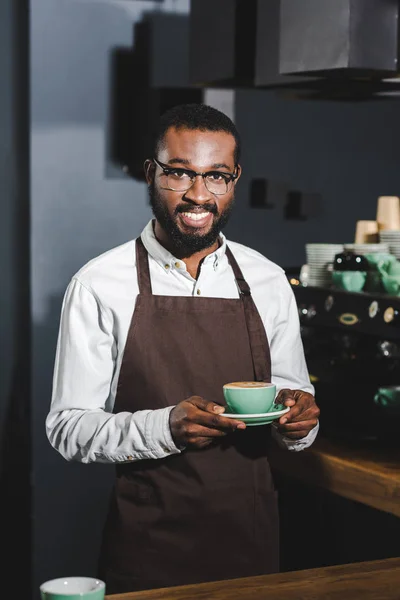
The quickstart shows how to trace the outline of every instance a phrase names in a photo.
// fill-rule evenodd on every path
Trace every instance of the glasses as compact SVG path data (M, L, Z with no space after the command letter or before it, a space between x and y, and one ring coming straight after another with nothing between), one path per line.
M208 191L213 194L218 195L224 195L232 190L234 183L238 176L238 173L229 173L214 170L202 173L187 169L168 166L153 158L153 162L160 167L167 178L167 188L173 191L179 191L181 192L189 190L193 185L197 176L201 176Z

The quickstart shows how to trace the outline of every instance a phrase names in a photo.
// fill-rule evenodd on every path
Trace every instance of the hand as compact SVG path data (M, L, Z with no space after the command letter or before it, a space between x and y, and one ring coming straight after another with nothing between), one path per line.
M282 389L279 393L276 399L276 403L285 405L286 407L290 407L290 411L280 418L278 422L278 431L286 437L295 440L300 439L306 436L317 424L320 410L316 404L313 396L309 393L299 390Z
M171 411L169 420L172 437L177 447L184 446L199 448L204 448L215 442L217 438L225 436L229 433L233 433L237 429L245 429L246 425L241 421L221 416L225 409L224 407L204 399L198 396L192 396L176 405Z

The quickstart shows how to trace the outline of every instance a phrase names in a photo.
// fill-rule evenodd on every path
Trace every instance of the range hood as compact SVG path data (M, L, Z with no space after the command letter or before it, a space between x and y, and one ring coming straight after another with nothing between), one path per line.
M298 98L340 100L386 99L400 94L400 74L398 70L399 38L399 0L218 0L218 11L215 11L215 0L192 0L190 24L191 34L190 70L192 84L221 87L273 89Z

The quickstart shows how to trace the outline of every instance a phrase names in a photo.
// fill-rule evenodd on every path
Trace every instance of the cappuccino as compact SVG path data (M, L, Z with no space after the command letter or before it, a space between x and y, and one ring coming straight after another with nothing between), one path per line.
M223 385L225 386L223 387L229 389L234 388L262 388L270 386L274 384L264 382L250 381L245 381L241 382L234 382Z

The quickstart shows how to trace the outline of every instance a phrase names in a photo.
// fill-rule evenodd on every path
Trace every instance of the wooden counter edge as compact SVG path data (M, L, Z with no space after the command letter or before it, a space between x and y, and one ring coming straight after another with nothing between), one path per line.
M379 454L374 458L373 450L367 453L335 443L328 442L322 438L318 439L309 449L298 452L292 452L275 447L271 448L270 462L273 469L300 480L305 483L320 487L349 499L354 500L400 517L400 458L398 462L392 457L386 458Z
M284 596L286 592L290 598L297 597L297 592L313 592L315 598L321 598L324 588L346 588L355 580L359 588L365 579L366 585L375 581L379 587L379 580L383 579L389 587L396 586L396 590L400 590L400 558L392 558L383 560L363 562L283 573L181 586L110 595L106 595L105 600L204 600L233 598L265 598L265 592L279 591L280 598ZM398 595L389 597L398 598Z

